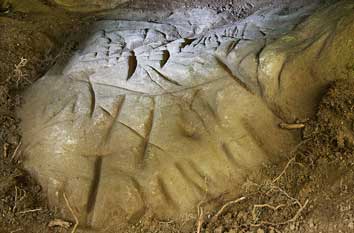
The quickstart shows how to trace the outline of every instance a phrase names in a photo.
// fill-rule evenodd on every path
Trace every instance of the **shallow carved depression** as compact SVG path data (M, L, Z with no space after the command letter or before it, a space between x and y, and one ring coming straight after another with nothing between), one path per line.
M70 217L63 196L64 192L79 215L80 228L99 230L128 221L137 221L148 209L162 219L179 219L194 211L196 205L201 201L235 189L262 163L290 151L297 141L296 133L279 129L278 124L282 121L291 121L311 116L318 97L331 80L350 77L354 66L353 47L353 2L343 1L329 7L311 6L295 9L282 8L261 10L241 21L233 21L230 16L205 9L178 11L159 22L104 20L96 22L89 38L66 64L58 64L26 92L24 105L19 112L22 119L23 139L22 149L26 168L35 175L47 192L51 205L61 207L63 213Z

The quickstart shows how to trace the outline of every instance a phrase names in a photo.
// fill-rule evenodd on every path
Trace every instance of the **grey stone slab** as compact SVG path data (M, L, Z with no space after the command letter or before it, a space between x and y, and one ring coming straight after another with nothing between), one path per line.
M22 119L24 163L27 169L37 178L47 191L51 204L60 207L64 214L70 217L63 198L64 192L78 213L81 229L90 229L100 232L106 227L139 220L146 211L151 211L161 219L184 219L192 213L199 202L219 195L226 191L237 191L239 186L251 172L257 170L261 164L279 156L285 156L298 141L296 132L282 130L277 126L281 122L311 116L314 104L325 84L336 78L348 78L350 73L342 73L348 65L353 64L352 43L353 28L352 3L344 1L328 8L320 10L304 21L314 10L313 6L300 9L295 13L277 9L263 10L241 21L232 22L229 18L209 10L180 11L157 22L149 22L118 20L102 20L93 25L90 38L82 43L80 50L64 65L57 65L25 93L25 105L18 111ZM340 54L344 57L333 63L334 55ZM311 78L315 74L323 75Z

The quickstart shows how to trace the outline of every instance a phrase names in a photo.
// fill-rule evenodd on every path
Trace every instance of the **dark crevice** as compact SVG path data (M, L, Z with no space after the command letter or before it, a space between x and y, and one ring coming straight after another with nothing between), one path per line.
M160 65L162 69L164 66L168 61L170 57L170 54L168 50L163 50L162 53L163 51L162 60L160 61Z
M89 217L92 213L93 213L96 202L99 186L101 178L102 162L102 157L97 157L94 164L93 178L90 189L88 199L86 211ZM90 217L87 220L87 225L91 225L91 221Z
M88 79L88 83L91 100L90 111L90 117L92 118L94 114L96 105L96 95L93 85L93 84L89 77Z
M191 39L187 38L184 38L184 42L182 44L181 42L180 49L186 48L185 47L190 45L197 39L195 38Z
M127 81L133 76L136 70L137 66L137 59L135 55L135 52L133 51L131 51L131 55L128 58L128 72Z

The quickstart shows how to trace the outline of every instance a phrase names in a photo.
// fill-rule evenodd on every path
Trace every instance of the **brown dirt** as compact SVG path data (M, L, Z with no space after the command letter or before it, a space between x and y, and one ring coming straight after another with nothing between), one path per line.
M294 7L302 5L305 3L312 3L322 1L329 1L327 0L295 0L297 1L289 0L167 0L148 0L150 1L142 0L134 0L127 3L125 7L129 8L146 9L150 10L161 9L167 10L167 11L178 8L204 8L206 7L217 11L218 12L228 12L236 18L243 18L253 13L261 8L273 5L274 6L278 6L282 4L290 5Z
M0 135L0 233L13 232L48 232L47 224L55 215L55 210L48 210L46 198L42 193L41 188L22 168L21 161L17 162L16 158L12 159L21 140L20 131L18 127L19 120L15 114L15 108L21 104L21 91L23 90L41 76L53 63L60 56L64 56L65 52L58 48L72 48L72 40L66 39L79 24L77 17L49 8L47 12L42 10L38 13L32 13L7 11L0 13L0 119L1 126Z
M243 195L234 197L230 193L217 199L204 202L197 207L201 214L183 222L162 222L148 215L139 222L116 231L129 233L144 232L185 232L197 232L199 224L200 232L219 233L258 232L354 232L354 182L354 81L339 81L332 84L319 105L316 117L305 123L306 127L302 132L303 141L285 161L273 161L272 165L265 165L260 173L256 174L242 187ZM14 114L15 108L21 104L21 91L41 76L58 58L66 54L75 47L75 40L67 36L79 28L80 22L78 18L56 9L50 8L48 12L34 13L12 12L0 15L0 120L1 124L0 139L0 233L21 232L67 232L60 228L48 228L49 221L59 217L55 210L48 208L40 186L22 168L21 162L12 159L21 140L20 131L17 125L19 121Z

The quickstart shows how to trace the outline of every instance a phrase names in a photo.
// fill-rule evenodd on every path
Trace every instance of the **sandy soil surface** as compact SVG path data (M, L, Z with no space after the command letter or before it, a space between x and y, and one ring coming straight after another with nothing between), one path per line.
M147 215L143 220L117 232L205 232L214 233L258 232L354 232L354 201L353 197L354 159L354 83L350 81L341 81L332 84L319 104L316 117L304 123L305 127L300 131L304 139L285 161L273 161L272 165L268 165L245 184L241 196L234 196L230 193L197 206L199 214L192 220L180 223L172 222L161 222L152 216ZM0 21L0 120L1 124L0 139L0 232L71 232L65 229L65 219L53 227L47 227L55 219L61 219L54 209L49 209L41 188L23 169L16 150L21 142L21 135L18 126L19 119L14 115L14 109L21 104L21 92L43 74L57 59L68 54L75 48L76 42L68 35L74 35L83 25L78 16L54 8L50 5L46 5L39 11L27 12L1 8ZM249 5L246 1L221 1L207 1L203 3L214 9L233 11L239 18L247 15L258 7L272 1L252 1ZM187 7L202 6L192 1L186 3L171 3L167 8L183 4ZM128 5L136 8L143 7L142 0ZM153 1L147 7L157 7L158 1ZM236 5L240 2L245 5Z
M75 46L74 41L66 38L79 28L79 21L77 17L58 10L53 10L45 6L34 13L29 13L23 10L15 12L10 9L4 9L0 16L0 121L1 125L0 136L0 212L1 216L0 223L0 232L48 232L48 221L54 218L55 210L49 210L46 205L46 198L42 195L41 188L22 168L21 161L16 160L16 150L21 142L20 130L18 126L19 120L15 114L15 108L21 104L21 92L48 70L55 60L62 56ZM59 49L64 47L68 50Z
M296 1L286 0L175 0L169 1L153 0L147 1L141 0L137 0L129 3L124 6L128 8L143 9L150 9L148 10L161 9L170 10L178 8L201 8L205 7L210 8L219 12L229 12L234 16L238 18L242 18L247 16L251 14L257 10L261 8L274 5L274 6L278 6L282 4L297 6L301 5L305 3L312 3L316 1L300 0Z

